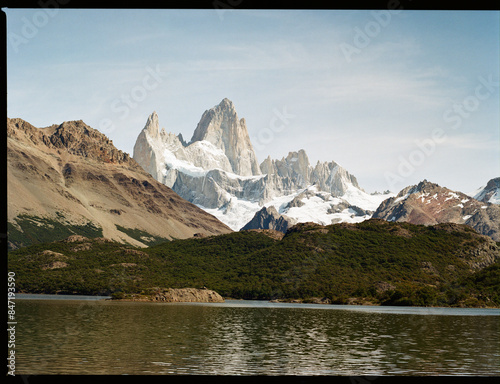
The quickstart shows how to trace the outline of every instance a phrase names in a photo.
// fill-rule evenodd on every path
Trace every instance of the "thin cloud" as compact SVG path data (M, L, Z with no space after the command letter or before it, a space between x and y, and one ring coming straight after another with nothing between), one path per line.
M498 20L494 22L491 13L457 14L465 25L451 27L447 12L417 13L408 11L393 16L390 23L348 62L339 46L343 43L353 44L354 27L364 28L368 22L375 20L370 11L272 11L238 10L224 12L222 21L217 10L152 10L88 11L64 9L16 54L12 55L12 47L7 45L8 116L21 117L40 127L71 119L82 119L96 128L103 118L112 118L118 127L108 134L118 148L130 151L149 114L156 110L165 129L190 137L203 111L215 105L224 97L232 98L240 117L245 117L252 138L269 128L274 109L287 111L294 116L285 133L275 134L275 141L258 152L259 159L305 146L311 159L338 161L360 179L372 182L365 189L379 189L374 175L379 174L383 184L383 170L400 154L404 155L414 150L414 138L427 138L435 127L451 128L443 119L443 112L473 94L479 76L498 78L498 34L483 31L498 31ZM438 146L451 162L462 161L460 156L468 156L467 167L478 169L482 166L477 154L483 150L498 154L498 90L497 88L463 124L458 131L447 130L447 140ZM157 65L165 75L164 80L122 120L113 110L110 104L141 84L147 68ZM7 11L8 25L19 33L23 17L32 17L32 10ZM436 155L428 159L425 166L447 177ZM471 185L487 183L482 173L473 173L473 179L460 181ZM485 36L477 45L469 44L479 36ZM475 136L463 133L468 128L475 129ZM468 44L460 45L462 37ZM461 54L465 60L456 60Z
M455 134L454 136L447 136L438 144L442 147L447 147L451 149L458 150L497 150L499 145L498 141L483 137L473 134L463 134L459 135Z

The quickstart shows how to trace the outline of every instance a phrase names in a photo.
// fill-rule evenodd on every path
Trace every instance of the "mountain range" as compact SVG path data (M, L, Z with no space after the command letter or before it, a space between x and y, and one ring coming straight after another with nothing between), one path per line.
M414 186L408 186L397 194L387 191L383 193L367 194L359 185L356 177L334 161L317 163L312 167L304 150L293 151L280 160L268 157L259 166L249 137L245 119L239 119L233 103L226 98L217 105L203 113L190 141L186 142L180 134L167 133L163 127L160 131L159 116L153 111L135 142L133 158L158 181L170 187L182 197L215 216L235 231L243 229L274 229L284 232L296 223L313 222L324 225L346 222L357 223L372 217L427 225L448 222L468 225L495 240L500 241L500 178L493 179L469 196L426 181Z
M240 230L264 207L274 207L279 214L286 215L295 222L313 221L324 225L340 222L359 222L368 219L383 200L394 195L389 193L370 195L359 186L356 178L335 162L318 162L312 167L304 150L293 151L280 160L268 157L259 166L248 134L245 119L239 119L233 103L226 98L216 106L204 112L188 144L182 136L166 132L164 128L160 129L158 115L154 111L148 118L145 126L138 136L134 147L133 158L158 181L170 187L182 197L217 217L234 230Z
M441 223L465 224L496 241L500 241L500 178L492 179L484 186L466 195L426 181L405 188L397 194L389 192L368 194L360 186L355 176L333 161L311 164L304 150L293 151L281 159L267 158L259 164L250 140L245 120L239 119L232 101L226 99L203 114L190 141L160 128L156 112L149 116L135 143L133 158L115 147L110 139L81 121L71 121L38 129L22 119L7 119L8 237L10 249L45 241L61 240L71 235L82 235L90 238L103 237L143 248L167 240L224 234L243 229L269 229L285 233L299 223L312 222L322 225L362 222L373 217L391 221L430 225Z

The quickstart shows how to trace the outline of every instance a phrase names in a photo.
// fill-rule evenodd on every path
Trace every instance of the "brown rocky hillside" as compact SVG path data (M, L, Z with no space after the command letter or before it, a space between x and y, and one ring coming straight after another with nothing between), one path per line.
M495 204L479 201L460 192L451 190L425 180L416 185L410 186L400 191L398 195L382 202L372 217L399 222L408 222L413 224L434 225L440 223L446 223L465 224L473 228L479 233L489 236L496 241L500 241L500 207Z
M10 242L13 248L37 242L29 234L36 231L36 226L43 226L46 233L54 230L54 240L58 239L54 229L61 225L78 235L74 229L87 225L102 232L102 237L139 246L148 245L148 236L167 239L188 238L198 233L213 235L232 232L229 228L214 217L183 199L166 186L158 182L141 168L128 154L117 149L109 138L81 121L71 121L45 128L36 128L23 119L7 119L7 183L8 221L10 225L9 242L11 233L16 233L17 243ZM18 239L26 234L25 242ZM136 235L131 235L130 230L136 230ZM30 223L29 231L25 223Z

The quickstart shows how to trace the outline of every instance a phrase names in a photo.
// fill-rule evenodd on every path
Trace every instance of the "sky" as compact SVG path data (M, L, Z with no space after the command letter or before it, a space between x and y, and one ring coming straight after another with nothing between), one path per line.
M259 163L268 157L279 160L290 152L304 149L313 165L318 161L335 161L356 177L360 186L367 192L390 190L396 192L425 179L451 189L467 193L485 185L491 178L500 176L500 119L499 81L500 13L496 11L336 10L150 9L25 9L3 8L7 18L7 117L21 118L39 128L79 119L107 135L116 147L132 155L135 141L151 113L156 110L162 127L189 140L204 112L227 98L233 102L239 117L245 120Z

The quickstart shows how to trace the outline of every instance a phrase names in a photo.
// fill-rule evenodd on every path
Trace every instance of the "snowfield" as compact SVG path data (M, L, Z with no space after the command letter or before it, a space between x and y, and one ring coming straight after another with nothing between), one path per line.
M329 193L318 190L315 184L289 195L277 197L267 202L262 206L255 202L252 202L231 196L231 200L229 204L223 207L216 209L209 209L199 205L198 206L216 217L227 225L233 230L237 231L247 224L262 207L274 207L279 213L294 219L299 223L308 222L314 222L323 225L328 225L341 222L356 223L369 219L371 215L359 216L356 211L350 208L346 208L337 213L328 213L328 210L333 206L346 202L353 206L356 206L364 210L375 211L382 201L395 195L394 193L378 195L371 195L364 192L353 186L349 186L348 191L341 197L334 197ZM299 200L304 204L299 207L288 207L288 204L298 196L303 194L307 194Z

